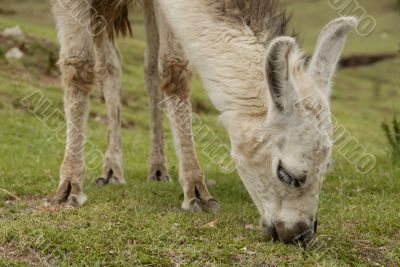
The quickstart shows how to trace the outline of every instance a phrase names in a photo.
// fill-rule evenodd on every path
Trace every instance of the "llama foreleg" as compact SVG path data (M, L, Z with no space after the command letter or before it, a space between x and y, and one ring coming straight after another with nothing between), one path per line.
M86 197L82 189L82 185L85 172L84 157L84 148L89 107L88 103L89 99L89 94L94 82L94 69L93 40L86 28L73 18L73 14L69 12L68 7L61 5L58 1L52 2L53 12L57 22L58 35L61 46L59 66L61 71L64 90L64 99L65 113L67 124L67 136L64 159L60 171L60 184L53 203L66 203L71 206L79 206L84 204ZM82 0L76 8L80 10L84 10L89 8L86 2Z
M200 211L204 211L214 213L219 211L220 207L218 203L211 195L205 183L204 174L197 159L192 131L192 113L190 101L191 81L192 73L189 67L188 61L181 47L177 42L172 33L166 26L166 23L159 23L161 40L159 63L161 79L161 88L167 98L163 102L169 117L171 129L174 137L175 148L179 161L179 179L183 189L184 197L182 208L193 212Z

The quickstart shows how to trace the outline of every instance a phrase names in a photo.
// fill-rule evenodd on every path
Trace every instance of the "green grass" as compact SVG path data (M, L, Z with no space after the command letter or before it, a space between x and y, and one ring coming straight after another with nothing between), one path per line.
M387 139L387 140L391 147L391 152L392 160L395 162L399 160L400 156L400 123L396 116L394 117L391 123L392 124L390 124L386 122L382 123L382 127L386 135Z
M143 31L140 16L135 18L136 39L119 40L124 60L124 83L122 121L129 126L123 129L123 148L127 185L97 189L93 183L102 170L98 168L87 171L85 187L89 200L85 206L77 210L50 211L44 207L45 200L51 197L58 184L58 174L63 155L64 142L21 104L23 98L37 90L52 102L51 110L62 110L62 90L58 83L49 82L40 71L32 71L36 68L34 55L28 61L32 66L21 65L0 60L0 266L41 265L99 265L198 266L396 266L400 266L400 166L393 165L388 157L390 150L381 127L382 121L391 119L400 112L399 59L389 60L373 65L352 69L340 70L337 75L332 98L332 108L335 117L368 151L376 156L378 165L367 175L362 175L335 150L333 169L327 177L321 194L318 235L308 249L265 241L258 227L258 213L236 173L223 175L199 150L199 157L207 177L218 183L210 189L223 207L218 215L184 213L179 208L183 197L177 178L178 165L167 123L165 123L167 157L174 182L170 184L147 183L147 161L150 146L146 92L143 79ZM353 34L344 54L393 52L398 49L399 39L398 25L400 21L395 9L390 8L393 1L358 1L377 18L378 28L371 36L363 38ZM20 0L16 3L10 0L0 0L0 8L17 10L16 15L0 15L0 28L19 25L32 35L55 41L55 31L46 1ZM319 31L328 20L336 16L325 1L296 1L286 1L294 15L292 23L301 34L306 50L311 51ZM217 120L217 114L207 97L197 76L194 80L193 102L203 110L199 115L203 122L214 130L225 143L230 142L224 130ZM100 118L105 117L105 108L99 99L100 93L95 91L91 100L92 115L89 121L89 142L104 152L106 145L106 127ZM388 33L388 39L382 40L382 33ZM62 118L56 118L55 122L62 123Z

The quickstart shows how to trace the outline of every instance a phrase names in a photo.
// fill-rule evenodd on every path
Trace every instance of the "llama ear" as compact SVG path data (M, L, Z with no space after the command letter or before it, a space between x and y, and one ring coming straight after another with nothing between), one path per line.
M271 96L271 101L270 105L272 109L285 114L289 113L292 111L297 100L297 94L296 94L290 69L290 60L292 55L298 48L295 39L290 37L278 37L272 41L267 53L266 62L266 79L268 82L269 91Z
M316 49L310 63L308 71L316 80L318 85L323 89L325 94L329 97L330 93L330 84L344 46L348 35L357 24L357 19L353 17L341 17L330 22L322 31L318 39Z

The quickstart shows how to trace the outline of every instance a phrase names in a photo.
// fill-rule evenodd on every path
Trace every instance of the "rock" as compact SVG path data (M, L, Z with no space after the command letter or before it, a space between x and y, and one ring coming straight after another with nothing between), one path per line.
M16 14L15 10L0 8L0 15L14 15Z
M15 47L11 49L5 54L5 57L8 59L15 59L19 60L23 58L24 56L23 52L20 49L16 47Z
M208 187L213 187L218 183L216 181L212 179L208 179L206 183Z
M17 202L14 200L8 200L4 203L7 205L12 206L16 205Z
M16 26L12 28L8 28L3 31L2 35L5 37L7 37L19 40L23 40L25 39L25 35L23 31L22 30L18 24L17 26Z

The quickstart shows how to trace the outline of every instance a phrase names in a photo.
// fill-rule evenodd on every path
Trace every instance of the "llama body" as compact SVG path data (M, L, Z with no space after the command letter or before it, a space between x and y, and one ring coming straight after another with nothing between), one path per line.
M275 12L276 1L255 0L251 1L237 0L220 1L202 0L151 0L143 2L146 32L145 78L150 100L152 150L149 163L149 180L170 180L163 149L162 115L158 105L164 97L168 104L178 108L170 117L175 146L179 161L179 178L184 193L183 210L217 212L220 208L218 203L211 195L204 181L204 175L196 156L191 127L191 114L187 112L191 87L191 64L198 69L211 100L221 114L221 121L229 133L233 153L242 180L260 213L263 227L268 237L287 243L295 241L309 241L315 233L318 200L324 174L329 164L332 145L330 141L329 94L331 79L347 36L356 23L355 18L340 18L327 25L320 35L315 53L308 65L294 39L283 34L287 22L284 16ZM108 0L109 9L96 8L101 1L81 1L63 0L78 10L91 10L92 21L90 29L95 37L68 11L72 7L53 0L53 12L56 18L61 45L60 64L65 92L65 108L68 125L66 152L60 175L60 184L54 202L77 206L81 205L87 200L82 190L84 167L82 151L84 140L88 110L88 96L96 80L104 92L108 114L109 143L107 148L102 178L97 181L100 186L109 183L125 183L120 144L120 107L121 73L120 58L112 38L119 32L125 33L131 31L126 16L128 0ZM107 23L103 25L100 19L94 23L93 14L103 16Z

